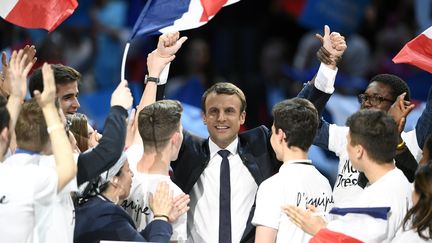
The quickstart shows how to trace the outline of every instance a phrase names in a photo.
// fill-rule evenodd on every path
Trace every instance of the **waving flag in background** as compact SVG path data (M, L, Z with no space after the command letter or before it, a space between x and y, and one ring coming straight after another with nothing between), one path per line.
M432 27L429 28L412 40L407 43L401 50L393 59L393 63L406 63L414 65L428 72L432 73Z
M27 28L42 28L47 30L50 32L54 30L58 26L67 18L72 14L78 5L77 0L1 0L0 7L0 16L9 22L16 25Z
M134 26L133 30L125 47L125 50L123 55L121 71L121 80L125 79L125 68L128 50L130 45L130 41L137 36L142 35L158 35L164 33L191 29L199 27L207 23L212 18L213 18L222 7L238 2L239 0L147 0L147 1L143 9ZM168 73L169 65L160 76L161 82L160 84L165 84Z
M155 35L168 32L185 30L199 27L205 24L223 7L239 1L240 0L148 0L141 13L133 29L130 40L139 35Z

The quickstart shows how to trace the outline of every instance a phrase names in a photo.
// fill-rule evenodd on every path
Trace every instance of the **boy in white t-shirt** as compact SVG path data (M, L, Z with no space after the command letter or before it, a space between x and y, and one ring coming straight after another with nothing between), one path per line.
M179 102L170 100L162 100L147 106L139 113L138 118L139 130L145 149L145 153L140 153L140 149L137 149L135 145L128 149L127 154L131 169L134 173L133 183L130 196L121 204L135 221L138 230L143 229L151 221L154 216L149 207L148 194L154 192L159 181L167 181L169 184L174 196L184 197L184 209L183 213L187 210L186 206L188 198L183 196L184 194L180 188L172 182L169 176L169 171L170 161L176 159L182 140L182 136L180 120L182 108ZM173 234L171 240L176 240L180 242L185 241L187 237L186 229L187 225L187 214L182 214L173 224ZM135 158L141 158L138 162ZM171 215L162 215L169 217Z
M146 78L146 85L142 99L137 110L136 121L138 125L139 134L136 134L134 143L126 152L130 166L134 174L131 192L129 198L122 202L121 204L134 220L138 230L144 229L154 216L168 217L173 227L173 234L170 241L186 242L187 238L187 216L185 213L188 209L189 196L184 194L182 190L175 184L171 180L169 174L170 162L176 160L183 140L182 128L180 120L183 109L181 105L178 101L168 100L163 100L155 102L155 97L148 94L155 90L159 81L159 77L162 71L169 62L173 60L174 55L186 39L185 37L179 39L179 32L162 35L159 39L158 49L148 55L148 68L149 74ZM169 184L175 198L174 207L169 215L153 215L149 207L148 194L154 192L159 181L167 181ZM145 150L145 154L143 151L141 141Z
M256 233L255 242L263 243L267 242L271 243L276 242L308 242L312 236L306 233L300 228L291 222L281 209L281 207L290 204L305 208L307 204L311 204L315 206L319 212L327 212L333 207L332 191L328 180L312 165L312 161L308 160L308 156L307 152L312 143L315 136L318 125L318 113L314 107L309 101L299 98L282 101L273 107L273 112L274 122L272 128L272 134L270 141L278 159L284 162L278 173L264 181L259 187L257 195L255 212L252 222L256 227Z
M292 206L288 207L287 212L294 222L307 232L315 236L311 242L327 242L322 239L330 232L335 232L365 242L390 242L398 230L407 211L411 206L411 186L404 174L396 167L393 159L396 154L396 146L398 142L398 130L394 119L382 111L372 109L359 111L348 118L347 123L349 130L346 148L349 158L356 170L364 172L370 183L362 192L358 194L348 207L353 208L377 208L390 207L390 213L387 220L366 216L360 216L356 213L349 213L327 223L318 217L312 216L311 212Z
M17 148L14 155L8 157L0 167L0 234L5 242L34 242L33 234L34 228L38 223L38 207L48 206L55 200L55 196L75 177L77 168L73 160L72 150L57 110L55 106L55 88L52 68L45 63L43 67L44 85L45 89L41 95L40 91L35 92L35 100L31 100L24 103L16 122L16 131L20 131L16 135ZM16 78L15 82L22 85L19 90L25 90L26 76L21 62L16 60L24 57L22 51L12 54L9 71L11 76ZM51 150L54 155L56 166L49 168L34 166L39 162L41 153L51 153ZM2 119L6 114L2 111ZM57 239L62 242L66 239Z

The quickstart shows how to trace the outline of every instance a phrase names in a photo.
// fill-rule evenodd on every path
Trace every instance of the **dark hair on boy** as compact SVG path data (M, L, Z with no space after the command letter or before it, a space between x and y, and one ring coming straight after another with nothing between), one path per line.
M53 68L55 83L57 85L65 85L73 82L77 82L81 79L81 75L78 71L71 67L60 64L51 64L52 70ZM38 91L43 92L43 80L41 68L37 68L39 69L34 70L32 74L29 79L29 91L31 96L33 97L33 92L36 90L40 90Z
M396 123L391 116L382 111L374 109L369 109L365 110L360 110L349 117L347 121L351 138L351 145L361 144L365 149L369 157L374 160L381 163L393 163L393 160L396 154L396 148L398 141L398 131Z
M307 151L312 144L319 124L318 112L310 101L300 98L292 98L278 103L274 106L272 112L274 119L274 127L277 134L280 128L285 134L288 147L294 146L300 148L304 151Z

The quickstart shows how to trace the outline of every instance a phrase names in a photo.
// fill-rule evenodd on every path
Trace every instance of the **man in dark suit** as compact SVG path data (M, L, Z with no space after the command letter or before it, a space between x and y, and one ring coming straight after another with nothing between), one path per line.
M209 139L199 138L185 131L183 143L177 160L172 163L175 181L183 191L191 195L190 212L188 218L188 237L190 242L253 242L255 232L254 228L250 223L255 207L255 194L260 183L277 172L280 165L270 145L270 130L263 126L238 134L240 127L245 121L246 100L242 90L230 83L217 83L208 89L203 95L202 102L203 119L207 127L210 135ZM227 158L229 162L228 174L223 167L223 156L219 154L220 150L229 151ZM221 185L228 181L228 190L223 191L226 185ZM224 199L228 198L228 202Z

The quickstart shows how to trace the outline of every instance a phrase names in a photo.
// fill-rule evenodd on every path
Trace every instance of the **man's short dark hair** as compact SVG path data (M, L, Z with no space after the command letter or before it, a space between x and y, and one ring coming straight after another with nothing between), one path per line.
M179 130L182 108L181 104L177 101L171 100L160 100L143 108L139 113L138 118L138 129L146 151L156 151L163 148L168 144L169 140L174 133Z
M78 71L71 67L59 64L52 64L51 66L53 70L54 74L55 84L58 85L65 85L73 82L77 82L81 79L81 75ZM42 72L41 68L37 68L39 69L34 70L29 80L29 91L31 96L33 97L33 92L38 89L41 93L43 90L43 81Z
M285 133L288 147L293 146L300 148L304 151L307 151L312 144L318 127L319 122L318 113L312 103L305 99L299 98L293 98L278 103L274 106L272 112L274 119L274 126L277 134L279 128Z
M5 97L1 96L0 97L0 130L1 132L4 128L8 128L9 126L10 118L10 114L8 110L7 109L7 100Z
M388 163L392 162L396 154L396 147L398 143L398 131L397 126L393 118L384 112L376 109L365 109L357 112L350 116L347 121L347 125L350 129L351 145L362 145L370 158L378 162L384 163Z
M205 103L207 98L209 94L213 93L220 94L233 95L237 95L239 98L241 102L240 112L244 112L246 109L247 104L246 103L246 98L242 90L235 85L231 83L225 82L220 82L213 85L208 89L205 91L202 97L201 102L201 107L203 112L205 113L206 111Z
M407 93L405 97L405 100L410 101L410 91L409 87L405 81L399 77L395 75L391 74L378 74L371 79L371 82L378 82L387 85L391 88L391 93L393 100L396 100L398 96L405 92Z

